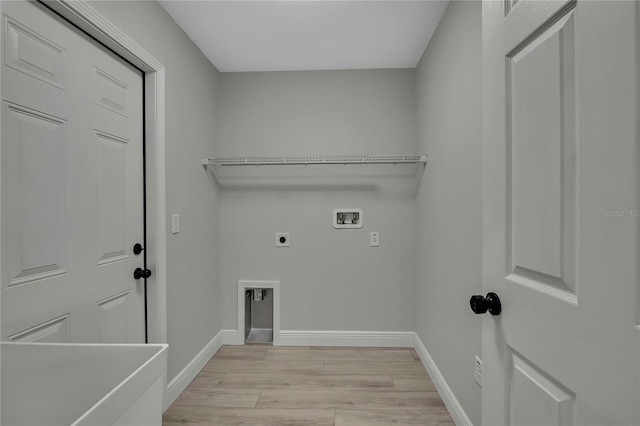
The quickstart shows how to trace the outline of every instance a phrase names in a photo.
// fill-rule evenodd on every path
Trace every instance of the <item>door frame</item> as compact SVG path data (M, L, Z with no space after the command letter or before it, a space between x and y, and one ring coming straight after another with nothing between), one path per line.
M167 343L166 274L166 231L165 130L165 66L146 51L89 5L85 0L38 0L92 37L141 70L144 74L144 96L145 112L144 121L145 139L146 219L146 245L147 267L153 270L153 274L147 281L147 323L149 343Z

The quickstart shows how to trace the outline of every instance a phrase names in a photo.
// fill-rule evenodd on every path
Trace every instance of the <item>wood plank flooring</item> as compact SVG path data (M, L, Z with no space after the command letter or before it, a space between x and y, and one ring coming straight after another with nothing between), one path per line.
M223 346L163 416L163 426L186 425L257 425L273 426L294 425L373 425L437 425L450 426L454 424L428 375L414 350L409 348L367 348L275 347L259 345Z

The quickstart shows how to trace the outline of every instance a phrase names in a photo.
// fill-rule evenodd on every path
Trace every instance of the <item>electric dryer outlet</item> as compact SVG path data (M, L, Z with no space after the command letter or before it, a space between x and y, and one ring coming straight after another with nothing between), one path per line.
M290 247L290 236L288 232L283 232L279 233L276 233L276 241L275 246L278 247Z

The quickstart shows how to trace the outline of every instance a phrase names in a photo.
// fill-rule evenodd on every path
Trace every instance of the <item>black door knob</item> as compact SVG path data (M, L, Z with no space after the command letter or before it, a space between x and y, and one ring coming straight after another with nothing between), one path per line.
M501 314L501 303L499 298L496 293L489 292L486 297L479 295L475 295L471 297L470 302L470 306L473 312L477 314L485 314L488 310L490 314L495 316Z
M133 252L135 255L139 255L144 249L141 243L135 243L133 247Z
M149 269L136 268L133 275L135 280L142 278L146 279L150 277L152 273Z

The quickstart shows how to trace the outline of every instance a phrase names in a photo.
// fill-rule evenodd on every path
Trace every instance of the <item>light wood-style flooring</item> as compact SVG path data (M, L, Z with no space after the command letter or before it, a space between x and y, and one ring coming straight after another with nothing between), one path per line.
M450 425L454 424L427 373L414 350L410 348L366 348L278 347L258 345L223 346L163 416L163 426L184 425L341 425Z

